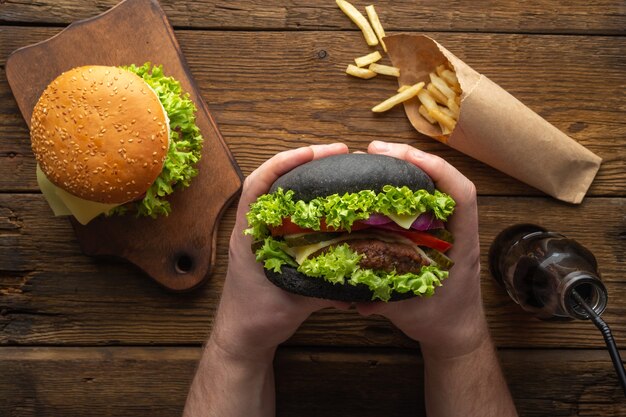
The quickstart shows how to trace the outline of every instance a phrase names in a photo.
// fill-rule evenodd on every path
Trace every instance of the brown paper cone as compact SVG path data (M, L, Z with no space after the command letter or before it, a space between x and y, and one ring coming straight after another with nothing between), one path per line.
M418 113L419 101L415 98L404 103L406 114L417 131L446 143L451 147L499 170L560 200L577 204L582 201L600 166L602 159L559 130L492 81L475 71L431 38L422 35L400 34L386 37L385 41L392 64L400 69L399 85L414 84L421 81L429 82L429 74L436 66L449 61L455 70L462 89L460 115L456 127L448 139L443 136L439 127L431 124Z

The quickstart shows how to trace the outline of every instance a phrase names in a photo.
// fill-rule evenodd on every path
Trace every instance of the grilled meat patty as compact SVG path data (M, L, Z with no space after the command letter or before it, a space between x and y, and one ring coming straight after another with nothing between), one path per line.
M358 264L365 269L379 270L388 272L395 271L400 274L411 272L419 272L424 265L429 265L429 261L417 252L415 248L407 244L386 242L374 239L356 239L343 242L340 244L346 244L356 253L364 255ZM310 255L311 258L318 256L333 247L332 245Z

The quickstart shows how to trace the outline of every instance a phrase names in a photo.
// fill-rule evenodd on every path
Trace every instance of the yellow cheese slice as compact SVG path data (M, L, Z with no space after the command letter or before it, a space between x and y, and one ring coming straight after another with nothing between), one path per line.
M57 196L56 191L57 187L47 178L41 169L39 165L37 165L36 170L36 174L38 185L44 197L47 201L53 212L55 216L70 215L71 211L67 208L61 199Z
M106 204L85 200L71 194L54 185L45 175L38 165L36 171L38 184L45 198L56 216L69 215L73 215L80 223L84 225L99 215L107 212L121 204Z
M408 230L415 221L419 216L421 213L413 215L390 214L386 215L401 227Z
M293 257L298 264L299 265L309 256L317 251L322 249L333 244L338 243L342 241L348 240L348 234L343 236L329 240L307 245L293 247L289 247L287 250L288 254Z
M120 205L121 204L107 204L85 200L75 196L57 187L56 192L57 196L60 198L71 213L81 224L85 225L96 217L100 215L108 212L112 209Z

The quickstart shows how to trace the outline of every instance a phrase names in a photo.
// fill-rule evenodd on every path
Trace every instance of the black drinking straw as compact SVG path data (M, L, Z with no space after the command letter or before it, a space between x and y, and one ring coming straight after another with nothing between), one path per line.
M609 327L595 311L585 301L575 290L572 290L572 295L575 300L586 312L588 317L601 332L605 341L612 361L625 396L626 396L626 372L614 339Z

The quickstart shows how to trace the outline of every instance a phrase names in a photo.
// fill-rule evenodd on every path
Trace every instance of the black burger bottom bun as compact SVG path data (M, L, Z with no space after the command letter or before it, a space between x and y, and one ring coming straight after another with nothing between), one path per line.
M372 302L372 292L366 285L362 284L352 285L347 283L343 284L333 284L321 278L310 277L298 272L295 268L287 266L283 266L280 274L271 270L264 269L266 277L275 285L291 293L317 298L350 302ZM414 297L414 293L399 293L394 291L388 301L398 301Z

